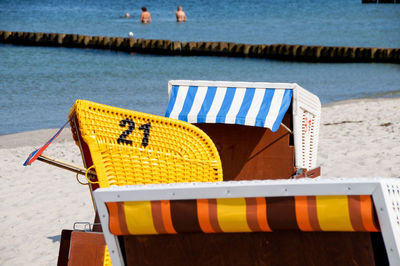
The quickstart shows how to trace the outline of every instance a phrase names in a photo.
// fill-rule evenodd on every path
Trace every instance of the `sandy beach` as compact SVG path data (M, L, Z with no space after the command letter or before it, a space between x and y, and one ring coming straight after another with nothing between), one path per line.
M56 265L61 229L71 229L76 221L93 222L94 214L88 187L78 184L73 173L50 166L38 161L26 168L22 165L29 153L46 142L58 129L50 129L36 131L0 136L0 149L1 165L0 178L2 185L0 189L0 202L1 216L0 231L2 235L0 243L0 265ZM397 114L400 106L400 97L391 99L367 99L343 101L323 106L320 136L318 161L322 169L322 177L400 177L400 115ZM58 159L78 165L82 164L79 150L73 141L68 127L55 142L47 149L45 153Z

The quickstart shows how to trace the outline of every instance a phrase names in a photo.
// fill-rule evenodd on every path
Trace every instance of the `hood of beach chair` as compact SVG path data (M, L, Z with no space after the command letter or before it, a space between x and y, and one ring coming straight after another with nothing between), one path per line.
M273 133L277 131L292 101L293 91L295 84L283 83L255 83L233 82L193 81L170 81L169 85L169 102L165 116L191 123L213 123L234 124L270 128Z

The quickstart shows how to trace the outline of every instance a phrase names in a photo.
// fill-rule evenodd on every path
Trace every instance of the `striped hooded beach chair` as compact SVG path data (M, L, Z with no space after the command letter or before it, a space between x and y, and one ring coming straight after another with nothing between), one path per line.
M307 174L314 177L319 175L319 168L317 168L317 157L321 104L319 98L295 83L234 82L208 81L185 81L179 80L168 82L169 102L165 116L195 124L210 136L218 148L224 171L224 180L263 179L276 179L289 178L297 174Z

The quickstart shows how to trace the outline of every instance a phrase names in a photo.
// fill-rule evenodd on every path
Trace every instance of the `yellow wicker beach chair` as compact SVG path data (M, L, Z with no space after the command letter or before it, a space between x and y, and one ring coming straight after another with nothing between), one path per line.
M198 128L190 124L178 120L112 107L78 99L70 112L70 117L74 137L81 149L83 149L82 141L88 146L93 165L88 165L88 158L84 158L86 162L86 167L94 167L97 174L97 180L91 180L92 184L98 182L99 187L103 187L142 184L193 182L210 182L222 180L222 168L217 149L209 137Z
M77 100L70 112L69 117L74 138L81 151L85 166L96 171L97 177L87 177L92 191L99 187L103 188L113 186L118 186L142 184L193 182L209 182L222 181L222 168L217 149L210 138L198 128L188 123L173 119L117 108L83 100ZM108 249L105 247L103 265L111 265Z

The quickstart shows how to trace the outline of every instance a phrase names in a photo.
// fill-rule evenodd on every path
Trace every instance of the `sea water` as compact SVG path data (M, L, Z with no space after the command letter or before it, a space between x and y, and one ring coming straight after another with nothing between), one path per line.
M67 119L68 111L76 99L85 99L111 105L159 115L163 115L168 102L167 87L168 80L177 79L285 82L294 82L318 95L323 103L354 98L400 96L400 64L354 63L338 64L289 62L261 59L217 57L143 55L90 49L15 46L0 44L0 135L36 129L60 127ZM112 1L96 0L79 1L75 0L20 1L0 0L0 30L15 31L50 32L127 37L129 32L134 32L134 37L188 41L226 41L255 44L272 44L276 43L400 48L400 4L361 4L361 0L313 1L309 0L219 1L170 1L152 0L144 2L116 0ZM138 23L141 5L145 5L152 15L153 23L146 25ZM182 5L189 20L185 23L175 23L174 11L177 5ZM132 19L122 18L126 12L131 13Z

